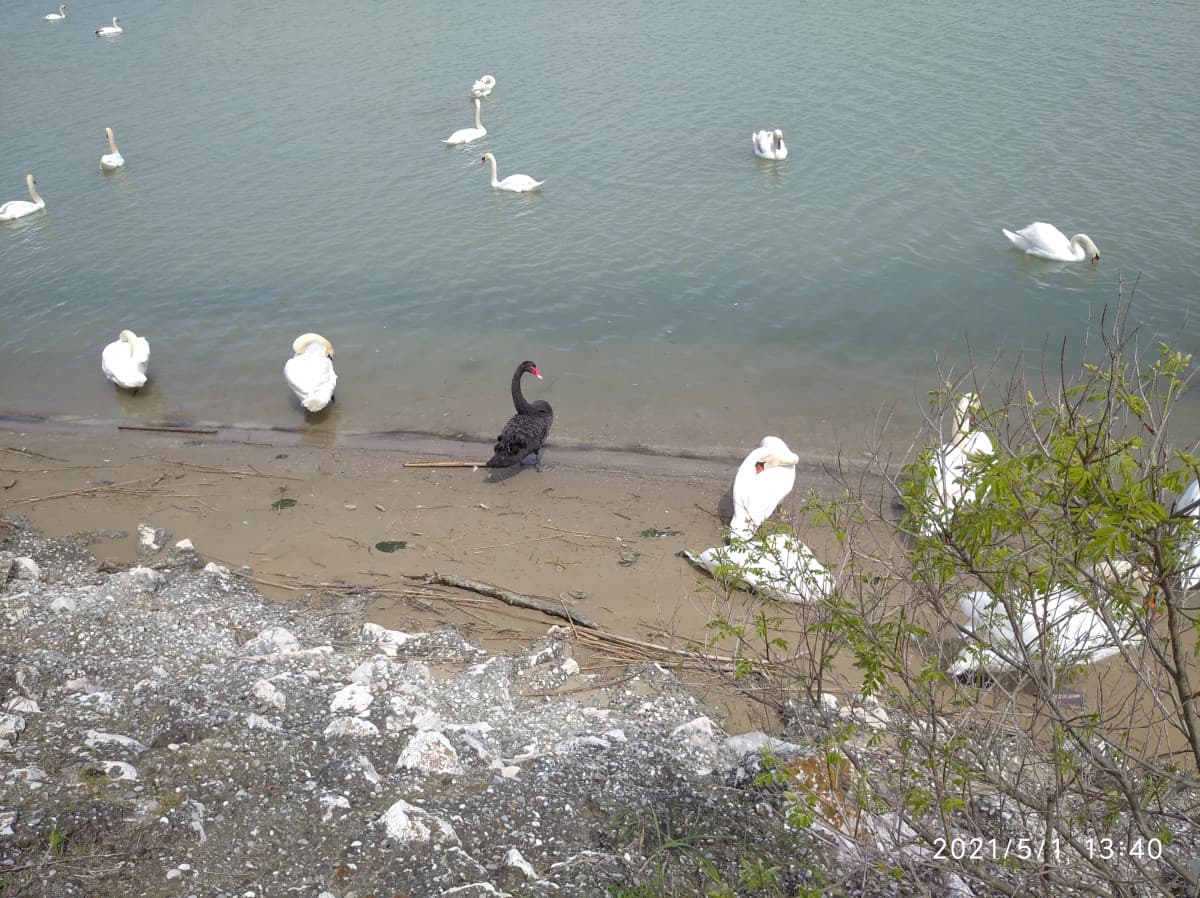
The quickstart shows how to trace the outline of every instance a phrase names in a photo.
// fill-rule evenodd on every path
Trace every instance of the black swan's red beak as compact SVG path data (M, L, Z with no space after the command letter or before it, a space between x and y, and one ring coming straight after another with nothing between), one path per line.
M542 379L542 376L536 366L535 366L530 369L530 371L533 375L539 379Z

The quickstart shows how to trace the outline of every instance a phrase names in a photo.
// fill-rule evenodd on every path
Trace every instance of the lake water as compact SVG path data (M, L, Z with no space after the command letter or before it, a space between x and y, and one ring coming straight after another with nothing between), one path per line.
M396 429L492 436L509 413L508 380L521 359L535 359L546 377L527 393L554 403L557 441L739 453L774 432L805 452L859 451L884 413L894 412L897 436L911 438L938 372L998 358L1001 383L1024 352L1035 365L1044 345L1081 344L1089 323L1137 277L1132 313L1148 346L1159 338L1196 349L1200 270L1200 106L1195 102L1200 3L846 3L839 4L374 2L118 0L70 3L65 23L41 21L57 4L14 0L0 4L0 199L25 198L24 173L34 172L48 210L0 227L0 413L299 427L348 433ZM315 329L336 345L337 403L307 421L282 380L293 337ZM1040 220L1093 236L1103 255L1098 266L1033 260L1010 248L999 230ZM133 397L116 391L99 373L99 350L126 327L150 339L152 384ZM485 72L498 81L481 114L487 137L462 148L439 140L474 121L467 88ZM495 152L502 176L521 171L547 182L535 195L494 192L479 155ZM752 129L782 128L791 156L775 164L751 155ZM127 166L109 175L98 170L105 125L113 127ZM116 14L126 33L108 40L92 34ZM1180 407L1185 422L1200 422L1200 398Z

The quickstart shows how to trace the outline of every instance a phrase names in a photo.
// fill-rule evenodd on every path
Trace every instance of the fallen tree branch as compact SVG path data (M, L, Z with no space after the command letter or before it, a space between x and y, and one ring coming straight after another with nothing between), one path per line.
M218 429L143 425L118 425L118 430L135 431L143 431L173 433L209 435L214 435L218 433Z
M426 584L435 584L460 588L493 598L514 606L533 610L564 619L579 626L595 630L599 629L596 623L578 612L568 608L561 602L557 603L517 593L489 584L466 578L434 572L415 579L420 580Z
M487 467L486 462L461 461L409 461L403 463L403 467L430 468L466 468Z

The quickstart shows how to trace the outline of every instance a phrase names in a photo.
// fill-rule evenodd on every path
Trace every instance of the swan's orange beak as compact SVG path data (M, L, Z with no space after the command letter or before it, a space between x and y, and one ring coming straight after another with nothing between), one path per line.
M761 462L756 462L755 466L755 470L756 474L762 473L765 469L765 465Z

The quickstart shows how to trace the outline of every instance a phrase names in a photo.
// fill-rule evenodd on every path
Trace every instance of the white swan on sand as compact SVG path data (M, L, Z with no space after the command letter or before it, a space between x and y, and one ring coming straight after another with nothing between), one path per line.
M320 334L306 333L297 338L293 344L294 356L285 363L285 379L307 412L319 412L332 401L337 378L331 359L334 353L333 345Z
M100 167L104 170L114 170L123 166L125 161L117 147L112 129L109 126L104 129L110 149L110 153L100 156Z
M761 440L760 445L746 456L736 473L732 490L733 510L730 531L732 537L750 540L762 524L774 511L778 505L792 490L795 480L795 467L799 460L782 439L774 436L766 436Z
M481 164L491 163L491 187L512 192L527 192L539 188L545 181L538 181L525 174L516 174L510 175L501 180L497 179L497 162L495 157L490 151L481 156Z
M978 394L970 392L962 395L957 402L955 414L956 429L949 441L938 451L933 460L933 477L927 489L927 515L920 524L923 535L930 535L947 522L960 503L973 501L976 494L973 472L967 468L994 454L994 446L989 436L982 431L971 429L971 415L981 408Z
M35 187L36 181L30 172L26 177L26 182L32 201L14 200L3 203L0 207L0 221L14 220L45 208L45 202L37 192Z
M1149 625L1144 617L1154 612L1153 592L1146 589L1143 579L1136 573L1130 582L1147 595L1141 608L1120 607L1103 586L1097 585L1094 597L1089 599L1073 588L1057 586L1031 596L1019 595L1010 597L1006 605L984 591L969 591L958 601L969 642L947 669L949 675L961 677L983 673L994 675L1045 660L1061 671L1098 661L1141 642ZM1132 566L1122 560L1103 563L1104 579L1112 580L1130 573Z
M481 106L480 101L477 97L473 102L475 109L475 127L460 129L454 132L442 142L448 145L458 145L474 141L486 135L487 131L481 124L480 115Z
M752 133L752 142L755 155L761 158L772 160L782 160L787 158L788 152L787 148L783 141L783 135L781 129L773 130L760 130Z
M835 586L833 577L807 546L790 534L772 533L760 539L751 540L735 539L731 545L709 548L697 555L687 551L682 553L688 560L710 572L720 581L742 585L781 601L796 603L812 603L831 596Z
M1012 244L1028 254L1058 261L1082 261L1088 258L1093 264L1098 262L1100 257L1097 246L1087 234L1079 233L1068 239L1056 226L1042 222L1035 222L1015 232L1005 229L1001 230Z
M1200 534L1181 547L1183 552L1181 587L1186 590L1194 589L1200 582ZM1194 522L1200 524L1200 480L1194 479L1173 506L1173 514L1190 516Z
M470 96L474 98L481 98L489 96L496 83L495 77L489 74L485 74L475 81L470 90Z
M45 15L44 20L51 22L57 22L64 21L66 17L65 12L66 8L67 8L65 4L60 4L58 8L58 12Z
M101 370L109 380L118 386L128 389L138 389L147 382L146 373L150 351L148 342L144 337L140 337L130 330L122 330L117 340L106 345L102 351Z
M107 25L96 30L95 34L98 36L109 36L122 34L123 30L118 24L116 15L112 20L111 26Z

